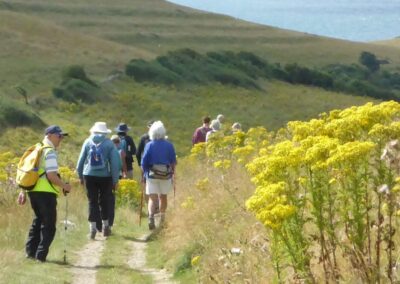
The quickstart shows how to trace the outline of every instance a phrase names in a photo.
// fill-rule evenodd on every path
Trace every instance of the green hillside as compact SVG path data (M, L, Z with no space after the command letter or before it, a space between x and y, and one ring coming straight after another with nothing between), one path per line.
M25 90L29 104L27 112L38 116L44 124L57 123L74 129L73 145L77 145L87 134L90 127L94 121L105 120L113 127L122 120L133 126L133 133L136 138L145 131L145 121L156 118L164 120L170 132L170 139L177 143L179 154L187 153L190 146L190 138L194 128L199 125L201 116L207 114L214 116L224 112L229 122L240 121L246 128L256 125L263 125L270 129L277 129L290 120L307 119L327 110L362 104L372 99L366 97L356 97L312 87L289 84L261 77L255 84L262 87L253 90L211 82L201 85L188 84L184 87L158 85L151 82L138 83L126 77L115 80L107 80L110 73L123 72L130 59L152 60L171 51L183 48L189 48L199 53L228 51L239 52L250 52L272 64L297 63L310 68L321 68L329 64L346 64L357 63L360 52L367 50L390 62L382 68L395 71L400 65L397 47L343 41L259 25L225 16L203 12L179 6L160 0L125 0L107 1L93 0L81 1L20 0L16 1L0 1L0 94L11 102L25 100L14 87L19 86ZM68 65L82 65L89 77L99 85L101 100L94 104L81 104L66 102L52 96L52 89L61 85L61 73ZM7 136L3 135L0 140L7 141ZM34 128L31 135L39 132ZM24 146L31 142L23 141Z

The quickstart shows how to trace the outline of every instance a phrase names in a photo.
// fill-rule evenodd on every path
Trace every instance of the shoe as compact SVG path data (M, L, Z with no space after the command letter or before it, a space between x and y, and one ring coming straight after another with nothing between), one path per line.
M103 229L103 236L106 237L110 236L111 234L111 228L109 226L105 226Z
M149 230L154 230L155 229L155 225L154 218L149 218L149 224L148 222Z

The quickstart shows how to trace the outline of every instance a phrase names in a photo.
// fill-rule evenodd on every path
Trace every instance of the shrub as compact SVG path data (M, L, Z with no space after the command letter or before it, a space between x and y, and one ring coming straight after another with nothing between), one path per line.
M90 103L97 101L99 89L97 85L89 78L87 76L82 66L76 65L72 65L65 68L62 73L62 81L60 85L53 88L52 92L54 96L68 102L79 103L79 102Z
M62 79L63 81L67 81L70 79L77 79L87 83L93 86L97 86L92 80L87 77L86 72L85 72L83 67L79 65L72 65L65 68L62 73Z
M59 98L69 102L78 103L78 102L91 103L95 102L97 99L98 88L97 88L90 84L84 81L77 79L71 78L71 79L63 81L60 86L53 88L53 95L57 98Z
M32 112L32 110L23 104L6 99L3 95L0 99L0 125L3 127L16 127L25 126L42 127L45 125L39 116Z
M140 59L132 59L126 67L125 71L128 76L133 77L136 81L141 82L151 82L165 84L176 84L181 82L181 78L177 75L162 66L156 62L151 63Z

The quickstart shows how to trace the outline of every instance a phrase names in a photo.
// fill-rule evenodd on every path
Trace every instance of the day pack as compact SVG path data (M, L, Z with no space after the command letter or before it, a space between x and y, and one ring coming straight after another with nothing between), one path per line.
M38 171L39 171L40 160L42 155L43 150L46 148L52 148L48 146L43 146L42 142L37 144L32 146L27 149L24 153L19 162L17 167L16 182L19 187L25 190L32 190L40 177L46 173L39 175Z
M92 169L96 170L105 168L106 166L103 151L102 143L96 144L95 144L92 140L90 144L89 157L89 164L91 168Z
M125 140L126 148L125 150L124 148L126 155L126 161L128 164L133 162L133 155L137 154L136 153L136 146L131 136L125 135L127 136L121 136L120 138Z
M171 167L167 165L153 165L150 170L149 173L149 178L154 179L156 179L167 180L171 178L173 173Z

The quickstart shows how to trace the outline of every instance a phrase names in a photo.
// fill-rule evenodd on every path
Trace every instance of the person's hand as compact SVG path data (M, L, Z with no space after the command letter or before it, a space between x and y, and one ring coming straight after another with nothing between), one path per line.
M26 202L26 193L23 191L21 191L18 196L17 203L20 205L24 205Z
M116 183L115 185L114 183L112 190L115 191L118 189L118 183Z
M68 184L65 184L64 188L63 186L63 191L64 195L67 195L71 190L71 185L67 183Z

